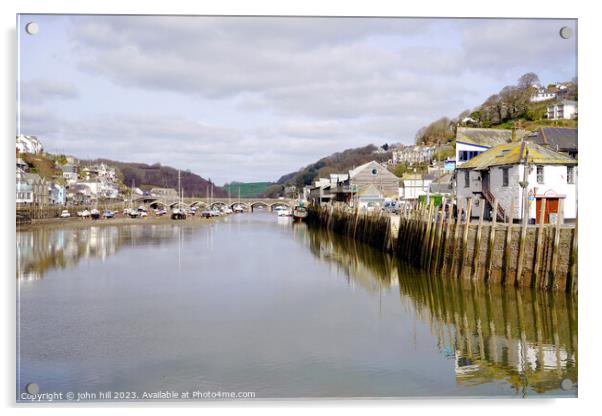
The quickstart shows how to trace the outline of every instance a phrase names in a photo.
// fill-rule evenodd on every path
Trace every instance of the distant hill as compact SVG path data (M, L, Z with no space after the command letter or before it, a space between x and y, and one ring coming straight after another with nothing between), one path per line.
M355 167L373 160L381 162L391 158L391 152L374 153L378 148L372 144L364 147L348 149L342 152L338 152L323 158L297 171L282 176L277 182L278 186L274 185L267 191L273 196L282 190L284 186L292 186L301 187L312 184L319 176L327 176L331 173L344 173Z
M149 190L154 187L178 188L178 170L168 166L164 166L158 163L151 165L140 163L121 162L105 159L98 159L96 160L83 163L98 163L103 162L116 168L118 175L125 185L130 186L134 185L144 190ZM205 197L210 192L211 182L194 173L187 171L181 171L181 183L185 197L196 196ZM213 197L224 197L228 194L222 189L223 188L213 185Z
M231 182L233 183L226 184L222 187L225 192L230 192L231 197L238 197L240 190L240 197L244 198L255 197L260 197L264 196L266 191L274 182L255 182L249 183L235 182Z

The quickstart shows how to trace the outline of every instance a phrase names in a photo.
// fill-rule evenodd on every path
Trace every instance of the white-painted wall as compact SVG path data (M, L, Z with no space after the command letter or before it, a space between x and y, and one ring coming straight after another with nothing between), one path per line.
M567 166L561 165L544 165L544 180L542 184L537 183L537 170L535 165L530 165L530 172L528 176L527 195L533 195L537 198L542 197L558 197L564 199L564 219L575 219L577 211L577 182L578 170L575 165L574 172L575 184L567 184ZM490 191L508 216L514 200L514 218L518 220L522 219L523 205L523 194L519 182L523 180L524 170L524 165L511 165L508 172L508 186L503 187L503 171L501 167L492 167L489 172ZM481 197L481 174L476 171L459 170L457 176L457 195L459 208L466 208L466 198L473 198L472 217L479 217L481 207L476 204L477 199ZM529 201L529 219L536 219L536 198ZM464 178L465 172L469 172L470 180L468 189L464 185Z

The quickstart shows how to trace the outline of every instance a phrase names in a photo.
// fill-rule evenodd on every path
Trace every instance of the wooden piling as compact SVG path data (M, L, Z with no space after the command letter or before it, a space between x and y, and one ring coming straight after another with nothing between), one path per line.
M448 263L449 252L448 251L449 243L451 235L451 231L453 230L453 204L449 203L447 207L447 216L445 229L445 233L443 241L442 260L441 269L445 270Z
M577 217L575 223L575 227L573 230L572 244L571 251L569 269L569 273L567 285L567 292L575 292L577 285L577 267L578 251L577 247L578 243L578 238L577 234L578 228L578 219Z
M467 198L467 206L464 226L462 240L460 260L459 267L458 276L463 278L463 270L465 263L465 258L467 255L467 244L470 222L471 222L472 204L472 198Z
M504 259L504 271L502 279L502 284L506 285L510 276L511 252L511 241L513 224L514 216L514 208L515 202L513 198L511 205L510 211L508 214L508 223L506 231L505 245L504 250L505 250Z
M441 238L443 225L444 221L445 213L446 198L443 198L441 206L441 210L440 215L437 216L438 223L435 236L434 251L434 259L431 259L431 266L430 270L433 272L437 270L439 263L439 256L441 244ZM439 210L436 211L439 212Z
M521 287L522 283L522 275L523 269L524 255L526 239L527 227L529 216L529 212L530 210L523 207L522 220L521 230L520 234L517 265L516 274L516 285Z
M495 231L497 217L498 206L497 201L494 197L493 204L493 210L489 237L489 241L487 253L486 264L487 269L486 270L485 281L489 281L491 278L493 266L494 253L495 245Z
M430 233L432 225L431 223L432 219L432 215L434 204L431 202L429 205L429 209L427 217L427 221L426 228L425 237L423 241L422 248L423 252L421 258L423 265L427 265L429 260Z
M455 228L454 231L454 235L452 239L452 248L451 252L452 260L452 264L450 270L451 276L455 278L457 275L456 271L458 262L457 259L458 256L457 247L460 234L461 219L462 213L465 209L459 209L458 207L456 218Z
M561 226L563 215L564 199L559 199L558 206L558 212L556 216L556 222L554 234L553 247L551 264L550 269L550 278L548 283L547 288L553 288L557 283L557 269L558 265L560 234Z
M482 229L483 223L483 219L485 208L485 202L482 198L479 201L480 210L479 219L474 247L473 254L473 267L472 279L477 281L478 277L480 258L480 246Z
M542 282L541 282L543 274L540 269L541 269L542 255L544 247L543 236L544 238L544 218L546 205L547 201L544 197L541 202L540 209L539 217L540 221L537 231L536 249L535 258L533 269L533 276L531 282L531 286L535 285L534 286L538 288L541 287Z

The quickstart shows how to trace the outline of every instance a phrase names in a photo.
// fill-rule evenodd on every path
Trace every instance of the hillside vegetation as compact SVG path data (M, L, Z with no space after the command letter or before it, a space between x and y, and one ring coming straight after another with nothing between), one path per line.
M471 127L495 128L536 130L540 127L552 126L557 127L577 127L577 120L547 120L545 116L548 105L563 99L578 100L578 86L577 79L562 84L567 87L562 93L562 97L556 100L533 103L530 99L536 91L532 85L539 83L539 77L533 73L527 73L520 77L515 85L506 86L502 90L486 99L482 104L472 110L465 110L454 118L443 117L418 130L415 138L416 144L437 145L454 142L457 125L463 125ZM466 123L462 121L467 118L472 119ZM553 89L554 85L550 85L546 88Z
M273 182L253 182L249 183L235 182L231 182L233 183L226 184L222 187L225 192L229 192L232 197L238 197L240 191L240 197L244 198L263 197L270 186L273 185Z
M154 187L160 187L173 188L177 190L178 184L178 170L168 166L164 166L158 163L151 165L140 163L136 163L122 162L104 159L99 159L85 163L98 163L102 162L115 167L118 175L125 185L129 186L133 185L147 191ZM183 191L185 197L205 197L209 194L212 183L198 175L188 171L181 171L181 184ZM220 187L213 185L213 196L218 197L224 197L228 194Z
M270 196L279 196L283 193L285 186L294 186L298 188L311 184L320 177L326 177L332 173L345 173L354 168L365 163L375 160L381 162L386 161L391 158L391 152L374 153L378 148L372 144L364 147L348 149L323 158L297 171L284 175L273 185L265 193Z

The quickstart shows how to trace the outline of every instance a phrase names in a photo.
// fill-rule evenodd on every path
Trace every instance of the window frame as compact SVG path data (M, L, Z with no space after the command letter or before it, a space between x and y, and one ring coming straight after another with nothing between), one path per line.
M464 180L464 188L470 188L470 171L468 170L465 171Z
M503 167L501 168L502 172L502 187L508 187L509 185L509 167Z
M538 184L544 184L545 182L545 172L544 165L536 165L536 180ZM541 168L541 173L540 171Z
M575 171L574 166L567 166L567 184L575 184Z

